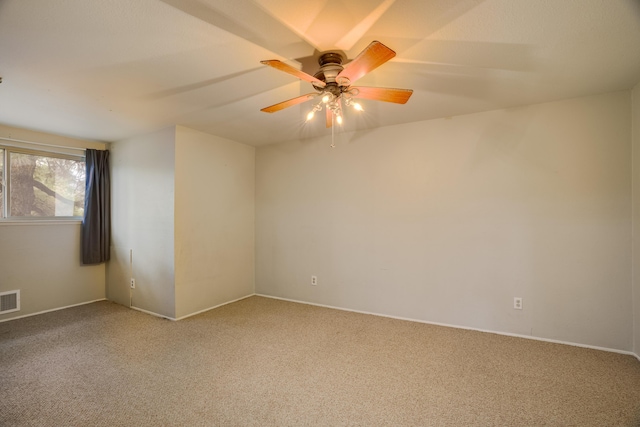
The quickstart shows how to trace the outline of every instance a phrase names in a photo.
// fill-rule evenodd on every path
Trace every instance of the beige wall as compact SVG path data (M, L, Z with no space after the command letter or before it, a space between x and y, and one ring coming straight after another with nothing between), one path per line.
M57 221L33 223L0 222L0 292L21 290L21 311L0 315L0 321L105 298L105 265L82 266L80 254L80 221L64 222ZM85 141L2 125L0 125L0 138L6 138L33 142L47 145L35 145L30 148L37 149L51 149L57 151L65 151L64 147L104 149L106 144L90 141ZM0 139L0 144L19 144L19 143ZM56 148L49 147L52 145L61 146Z
M9 225L0 224L0 292L17 290L21 292L21 311L0 315L0 321L7 319L92 301L105 298L105 265L82 266L80 252L81 227L79 221L70 223Z
M329 139L279 144L256 149L256 293L383 314L624 350L632 349L631 258L631 225L630 98L629 91L604 95L409 124L337 136L337 148L331 150ZM513 310L514 296L523 297L524 310ZM318 275L318 286L310 286L310 275Z
M175 128L172 127L155 133L111 144L112 190L112 238L111 259L107 266L107 298L128 306L130 296L129 279L132 275L136 281L136 289L131 291L132 306L171 318L175 317L174 264L174 194ZM132 264L130 256L132 250Z
M252 294L254 289L254 194L255 148L183 127L176 128L175 240L176 317L181 317Z
M633 161L633 279L634 335L634 353L640 357L640 83L632 90L632 121Z
M136 278L136 288L132 293L133 306L171 318L180 318L254 293L254 148L186 128L177 126L152 134L112 144L112 258L107 267L107 298L129 306L129 277ZM133 264L130 263L130 250L133 250Z

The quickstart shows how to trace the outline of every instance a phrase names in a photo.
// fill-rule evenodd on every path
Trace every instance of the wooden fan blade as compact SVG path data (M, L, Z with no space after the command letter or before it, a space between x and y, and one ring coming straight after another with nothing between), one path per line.
M310 93L285 101L264 108L260 110L264 112L271 113L299 104L303 103L313 98L318 94L314 93Z
M369 72L388 61L397 54L392 50L383 44L377 41L373 41L370 45L363 50L358 56L346 65L336 78L336 81L343 86L348 86ZM345 78L349 80L348 84L341 83Z
M326 128L331 128L332 126L332 116L333 114L329 108L325 108L326 112Z
M326 83L312 76L289 65L278 60L264 60L266 61L261 61L261 63L272 67L290 74L302 80L312 83L316 86L321 87L325 87Z
M353 95L356 98L360 98L394 103L405 104L413 93L413 90L409 89L381 88L375 87L353 87L349 90L358 93Z

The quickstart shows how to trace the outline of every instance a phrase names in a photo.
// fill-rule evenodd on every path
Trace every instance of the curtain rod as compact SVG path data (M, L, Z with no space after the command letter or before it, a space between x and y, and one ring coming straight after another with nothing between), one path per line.
M31 144L49 147L70 150L84 151L87 149L85 148L81 148L66 146L57 145L51 144L41 143L30 141L8 138L0 136L0 140L10 141L14 142Z

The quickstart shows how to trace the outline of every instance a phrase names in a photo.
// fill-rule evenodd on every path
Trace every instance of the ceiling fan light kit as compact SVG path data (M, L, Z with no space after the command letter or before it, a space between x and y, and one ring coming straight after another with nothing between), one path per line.
M397 53L378 41L374 41L355 58L343 66L344 57L340 53L334 52L325 52L319 56L318 61L321 68L312 76L278 60L267 60L262 63L292 75L300 79L311 83L316 92L307 94L261 109L261 111L272 113L314 99L321 98L314 105L306 116L307 121L312 120L317 112L321 111L324 105L326 113L326 127L332 127L334 121L341 125L343 121L342 105L351 107L357 111L363 111L363 106L353 99L358 98L402 104L407 102L413 91L409 89L401 89L370 87L357 87L351 85L357 80L394 57Z

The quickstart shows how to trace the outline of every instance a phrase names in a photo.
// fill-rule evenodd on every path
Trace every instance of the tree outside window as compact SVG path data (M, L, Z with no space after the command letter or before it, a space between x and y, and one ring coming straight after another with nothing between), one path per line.
M7 184L5 190L8 206L2 206L2 212L9 217L82 217L84 212L85 170L85 163L82 159L41 153L31 153L25 150L19 150L5 149L4 163L0 163L0 168Z

